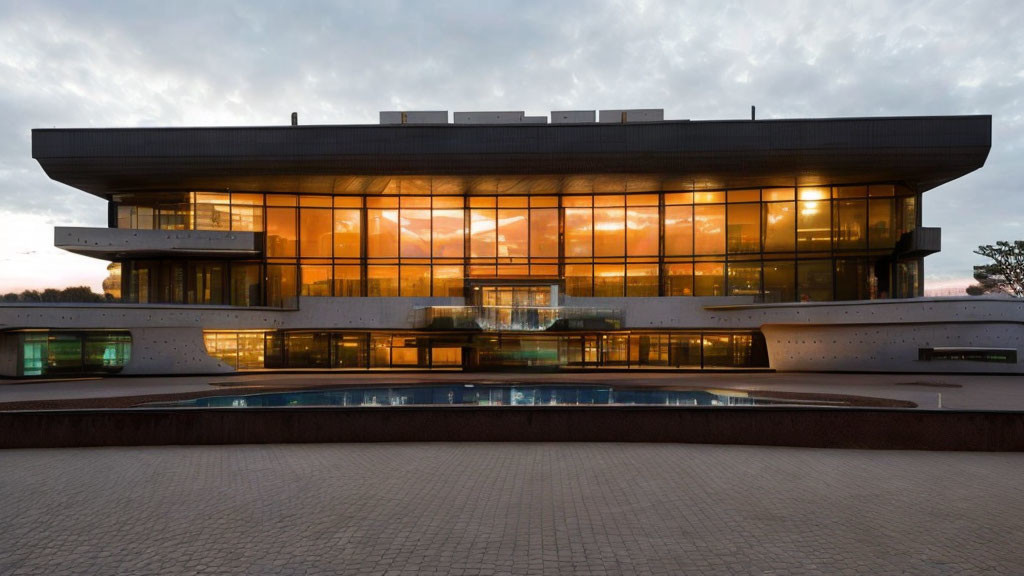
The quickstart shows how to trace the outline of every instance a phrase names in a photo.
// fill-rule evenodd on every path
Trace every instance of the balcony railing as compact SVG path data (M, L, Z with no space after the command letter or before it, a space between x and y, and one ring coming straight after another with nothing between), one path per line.
M917 227L903 234L899 239L894 250L896 256L902 258L923 257L941 251L941 229L937 227Z
M623 319L622 310L612 309L564 307L536 307L502 306L489 307L475 306L433 306L425 308L417 309L417 325L422 328L438 330L528 331L561 330L604 330L621 328Z

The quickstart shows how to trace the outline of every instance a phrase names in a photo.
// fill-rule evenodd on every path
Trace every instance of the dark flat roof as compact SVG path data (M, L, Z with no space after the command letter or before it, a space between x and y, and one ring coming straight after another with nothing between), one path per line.
M969 116L901 117L735 121L676 121L618 124L406 125L337 125L177 128L36 129L32 133L33 156L52 179L103 197L122 191L201 189L336 192L339 180L352 176L421 175L441 176L622 174L651 175L673 181L693 181L697 187L781 186L900 181L923 191L983 167L991 145L991 115Z

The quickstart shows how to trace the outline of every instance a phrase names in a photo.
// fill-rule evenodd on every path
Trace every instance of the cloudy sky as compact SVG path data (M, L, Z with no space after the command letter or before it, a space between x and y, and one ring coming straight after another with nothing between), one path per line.
M537 116L559 109L664 108L666 118L717 119L749 117L749 105L757 104L759 118L972 114L993 114L993 148L985 168L924 195L924 225L943 227L943 252L926 259L926 288L933 293L950 292L969 282L975 246L1024 236L1024 1L849 2L797 1L638 1L585 2L471 1L461 2L391 1L318 3L245 1L59 2L0 0L0 292L85 283L99 290L106 263L53 249L53 225L106 226L106 209L101 200L49 180L31 157L30 129L38 127L105 127L286 124L295 110L303 124L376 123L379 109L522 110Z

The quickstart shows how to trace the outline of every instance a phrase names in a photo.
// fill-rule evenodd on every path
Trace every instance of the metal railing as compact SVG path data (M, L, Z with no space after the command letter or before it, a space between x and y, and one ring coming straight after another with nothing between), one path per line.
M478 306L432 306L417 309L417 323L419 327L437 330L529 331L542 331L552 329L577 330L603 330L621 328L623 319L622 311L617 309L564 307Z

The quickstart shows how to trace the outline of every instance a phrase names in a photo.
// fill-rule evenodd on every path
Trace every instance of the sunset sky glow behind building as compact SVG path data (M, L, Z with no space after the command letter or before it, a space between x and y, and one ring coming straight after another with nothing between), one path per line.
M697 3L615 2L574 5L509 2L300 4L226 3L0 2L0 207L0 292L86 284L99 291L107 263L54 249L53 225L105 226L103 201L48 179L31 155L30 128L97 127L283 125L296 110L302 124L376 124L378 110L525 110L533 116L561 109L664 108L666 119L746 119L753 104L760 118L993 114L992 150L984 169L926 193L924 225L943 228L943 251L926 260L926 292L957 293L970 281L971 267L983 260L970 252L978 245L1021 238L1024 197L1018 191L1024 168L1019 159L1024 137L1024 39L1024 6L1014 2L869 2L849 6L808 2Z

